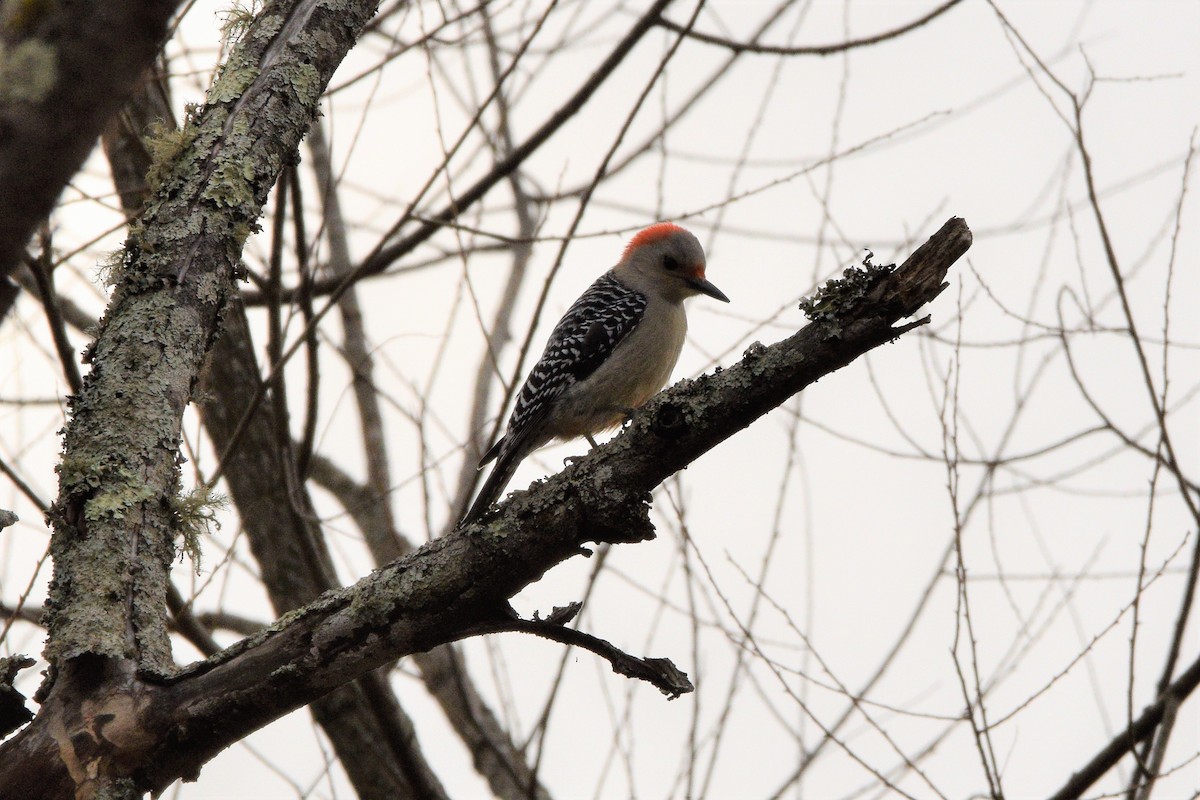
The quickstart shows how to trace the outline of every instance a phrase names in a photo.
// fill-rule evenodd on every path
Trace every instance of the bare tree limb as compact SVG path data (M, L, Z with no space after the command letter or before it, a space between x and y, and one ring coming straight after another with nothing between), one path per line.
M395 798L413 795L404 774L406 764L413 768L424 759L409 753L402 759L380 742L398 743L406 751L412 748L412 723L403 715L380 675L362 679L377 685L345 687L313 704L313 711L361 798ZM251 516L268 522L248 526L249 536L262 560L266 586L281 613L304 603L332 585L323 581L295 594L297 583L290 568L287 580L280 580L277 565L288 567L305 560L292 558L289 549L313 536L320 545L320 530L310 530L309 518L294 518L292 498L281 475L283 468L276 460L277 450L268 445L275 425L268 412L245 435L253 437L261 431L265 444L253 452L267 456L267 465L254 461L228 475L245 516L252 503L275 505ZM141 139L150 119L168 119L165 91L148 83L123 109L121 122L105 133L104 142L122 204L130 218L134 218L149 195L144 179L151 162ZM236 313L227 324L205 394L211 394L218 408L241 408L259 380L251 342ZM172 583L166 600L172 613L172 627L207 656L221 650L208 631L221 624L246 636L259 631L264 625L227 614L206 618L195 615ZM217 419L214 440L228 434ZM35 623L40 617L41 609L25 609ZM425 764L420 774L433 774ZM382 505L372 499L371 509Z
M1119 733L1083 767L1072 775L1063 787L1051 796L1049 800L1076 800L1125 756L1136 748L1138 744L1151 738L1168 712L1193 693L1200 684L1200 659L1188 667L1162 694L1156 702L1146 708L1141 715L1124 730Z
M267 192L314 115L321 88L355 39L349 10L309 2L268 5L256 23L277 32L269 37L247 33L209 94L209 104L182 133L175 159L153 176L158 192L127 240L121 278L90 354L95 365L73 405L73 416L66 429L60 495L53 510L55 577L51 590L47 656L53 665L48 690L58 665L83 653L136 661L142 668L165 672L171 668L165 622L167 574L174 554L171 500L177 492L178 468L176 454L182 416L203 361L218 331L221 312L236 273L241 242L255 224ZM352 8L361 26L375 9L369 4Z
M343 688L313 703L313 713L329 738L360 798L395 798L415 795L405 776L405 767L418 771L424 796L439 794L432 771L416 751L412 722L403 714L382 676L366 675L359 684ZM289 548L314 536L318 543L306 549L313 553L321 543L319 530L310 530L310 518L294 518L292 498L281 475L284 468L275 461L276 449L268 446L275 427L269 410L245 434L253 437L260 431L267 444L253 452L266 455L270 463L264 467L256 461L228 475L237 497L249 508L248 494L256 504L274 503L274 509L265 509L258 517L276 524L250 524L250 538L263 561L266 586L281 613L307 601L332 585L321 581L296 594L297 582L288 571L289 580L280 581L277 565L294 565ZM104 141L122 203L129 217L135 217L149 194L144 177L151 163L141 138L147 121L166 112L165 94L148 85L125 106L121 124L106 132ZM212 395L217 407L242 408L259 380L252 345L236 313L229 321L218 349L216 366L209 372L210 385L204 392ZM206 619L196 617L173 584L169 588L167 601L172 614L172 627L208 656L221 650L208 631L219 624L250 636L264 625L230 615ZM214 439L219 442L224 431L217 420ZM384 743L400 746L403 757ZM322 546L323 563L329 559ZM333 572L331 566L318 572Z
M675 699L683 694L694 691L694 686L685 673L679 670L668 658L641 658L629 655L607 641L581 631L566 626L577 614L581 607L580 603L573 603L566 607L556 608L549 618L528 620L516 619L480 627L478 633L524 632L554 641L588 650L610 662L615 673L650 683L670 699Z
M696 31L665 19L660 20L659 24L671 31L684 34L688 38L718 46L737 53L750 53L793 56L809 55L826 56L841 53L858 48L872 45L898 37L926 24L958 4L962 0L948 0L921 17L895 29L867 37L826 45L793 46L795 47L766 45L755 42L741 42Z
M311 290L314 295L329 295L336 300L347 287L360 280L383 272L396 261L411 252L481 199L490 190L516 170L568 121L578 113L632 51L639 41L654 27L660 13L670 4L671 0L656 0L615 46L606 58L567 100L542 125L516 146L485 175L464 191L457 193L453 201L438 211L424 216L415 230L391 244L383 242L348 275L314 281ZM248 305L260 301L258 293L248 292L245 297ZM286 290L281 294L284 299L292 297L292 290ZM393 226L398 229L407 218Z

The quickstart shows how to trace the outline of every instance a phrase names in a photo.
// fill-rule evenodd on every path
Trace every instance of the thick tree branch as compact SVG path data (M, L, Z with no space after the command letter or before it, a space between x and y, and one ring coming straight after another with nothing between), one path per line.
M414 795L414 781L425 796L441 792L412 735L412 724L389 691L385 676L371 675L359 682L367 685L346 686L315 702L311 709L330 740L359 797L397 798ZM243 517L255 520L247 529L256 554L261 558L265 585L280 613L306 603L333 584L293 580L293 568L298 563L292 551L303 542L313 540L327 562L319 528L309 516L296 515L274 442L276 425L269 405L247 427L245 435L260 442L248 452L266 460L248 459L226 474ZM132 219L141 208L149 193L144 177L152 163L141 139L152 119L169 119L165 90L148 82L117 117L122 123L107 130L103 140L123 207ZM203 394L213 399L202 406L217 448L226 450L233 423L219 413L223 410L245 408L260 380L255 354L240 313L226 314L226 328L214 355ZM263 624L224 615L216 620L193 616L173 586L168 596L174 627L208 656L220 650L207 631L219 625L238 630L244 636L262 630ZM378 512L389 508L373 492L362 504L369 517L357 520L364 531L383 541L399 541L388 513L381 525ZM480 749L473 740L492 717L479 712L465 731L455 718L456 727L478 755ZM440 680L434 694L458 696L466 677L455 674L456 680ZM442 647L417 659L444 661L455 654ZM487 742L507 742L497 723ZM515 746L493 749L520 761ZM381 563L402 555L397 547ZM494 772L522 775L518 768ZM524 777L521 798L532 781ZM319 459L314 464L333 470L326 461ZM316 123L309 133L310 138L320 130ZM31 619L40 619L39 608ZM404 777L415 772L415 781ZM308 496L302 483L300 493Z
M37 3L5 3L0 17L0 131L0 196L4 197L5 213L0 216L0 284L6 281L34 229L47 217L60 192L87 156L110 116L119 108L155 58L166 35L168 23L179 3L174 0L62 0Z
M91 352L92 368L74 402L65 437L59 498L51 512L55 569L49 600L47 657L52 667L40 694L44 705L32 724L0 748L0 786L36 787L47 796L93 797L112 788L124 797L139 761L131 753L147 747L134 730L107 726L107 720L126 719L146 696L138 674L172 671L165 615L169 571L175 552L174 500L178 487L178 452L182 415L217 333L245 238L255 227L268 191L314 117L321 92L377 6L373 1L282 0L267 5L231 52L200 113L161 148L171 153L151 171L154 195L126 241L117 287ZM66 4L62 6L129 45L130 32ZM91 70L101 75L118 56L101 49L108 62Z
M312 710L332 744L359 797L398 800L415 794L405 773L416 771L423 790L433 787L432 771L419 755L411 722L403 713L382 676L371 675L315 701ZM267 588L281 613L309 601L331 585L325 582L296 586L295 580L280 584L278 566L295 564L287 549L315 537L320 545L320 532L309 517L296 516L278 450L273 445L275 425L269 405L245 434L262 440L262 445L251 452L265 457L267 464L253 461L227 474L236 500L257 505L270 502L247 528L256 554L266 553L262 567ZM124 209L133 219L149 195L144 176L152 164L141 137L152 119L169 119L165 90L149 84L126 105L118 124L105 133L104 144ZM211 362L208 384L201 392L215 401L201 408L244 408L259 382L259 370L241 313L226 314L225 330ZM167 595L175 629L208 656L220 650L201 621L194 616L173 585ZM238 624L243 635L253 634L264 626L226 617L222 622ZM220 445L220 434L229 435L218 419L209 432ZM426 796L437 794L437 789L421 792Z
M435 541L372 574L351 588L333 591L154 691L154 724L184 734L165 738L147 761L146 785L163 786L178 775L186 774L245 733L385 662L511 622L505 600L555 565L579 553L586 542L632 542L653 537L647 513L648 493L661 481L814 381L921 323L892 327L941 292L947 268L970 247L970 231L962 220L954 219L893 273L876 272L865 281L851 281L821 298L820 319L772 347L753 346L742 361L718 374L677 384L650 403L618 438L528 491L515 493L512 499L480 522Z
M55 577L51 590L47 655L53 665L84 653L135 659L143 669L168 670L170 662L163 612L174 537L171 503L178 485L177 447L182 416L203 361L219 329L219 318L236 272L241 244L258 218L268 190L314 115L321 89L354 40L354 34L375 7L330 7L311 1L268 5L235 50L209 94L209 104L180 134L174 161L155 170L156 195L128 238L118 285L91 353L94 365L72 407L73 415L66 431L59 498L53 510Z
M774 346L753 345L739 363L717 374L678 383L647 405L617 438L528 491L520 492L479 522L430 543L345 589L334 590L280 619L276 624L174 677L150 682L134 680L115 663L94 662L92 673L108 690L95 707L121 721L104 729L108 758L123 765L141 789L161 789L180 776L191 776L216 753L265 724L394 659L511 622L506 599L562 561L582 552L586 542L634 542L654 537L647 510L650 491L667 477L813 382L925 321L894 327L942 291L947 270L970 246L971 234L963 220L952 219L897 270L859 273L818 297L814 305L816 321ZM57 774L68 769L40 718L0 750L0 785L26 785L32 769L38 769L45 786L62 786ZM68 712L53 701L42 707L54 717Z

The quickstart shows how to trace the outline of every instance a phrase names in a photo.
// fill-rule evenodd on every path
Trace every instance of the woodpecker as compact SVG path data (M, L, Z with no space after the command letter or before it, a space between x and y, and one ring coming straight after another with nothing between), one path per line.
M593 435L617 426L665 385L681 353L687 328L683 300L701 293L727 303L728 296L705 278L706 261L702 246L693 234L673 223L661 222L641 230L630 240L616 266L599 277L572 305L553 330L541 358L531 370L519 394L505 433L481 458L479 469L494 459L496 464L460 525L477 520L500 495L521 461L530 453L555 439L566 440L584 435L594 445Z

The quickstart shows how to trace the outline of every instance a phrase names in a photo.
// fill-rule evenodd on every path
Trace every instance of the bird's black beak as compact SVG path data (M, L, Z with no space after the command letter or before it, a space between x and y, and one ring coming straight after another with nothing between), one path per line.
M719 289L704 277L701 275L692 277L686 279L687 283L699 292L726 303L730 302L729 298Z

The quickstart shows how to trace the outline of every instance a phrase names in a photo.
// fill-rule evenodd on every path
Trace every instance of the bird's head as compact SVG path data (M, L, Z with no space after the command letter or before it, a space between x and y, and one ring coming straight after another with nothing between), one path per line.
M697 294L704 294L724 302L730 302L728 297L705 277L706 260L703 249L696 237L688 231L670 222L661 222L641 230L630 240L616 269L618 275L637 288L647 289L670 301L677 302Z

